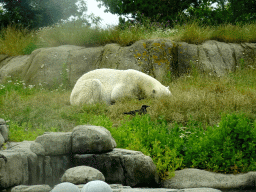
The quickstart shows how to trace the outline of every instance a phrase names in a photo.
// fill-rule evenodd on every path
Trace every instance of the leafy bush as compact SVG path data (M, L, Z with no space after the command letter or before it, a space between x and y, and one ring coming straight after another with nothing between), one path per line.
M176 130L172 130L169 134L167 127L167 122L161 118L156 121L152 121L149 115L145 115L141 116L137 115L130 121L123 122L121 126L117 130L114 128L111 129L111 134L115 139L119 148L125 148L140 151L147 155L151 156L157 168L158 173L162 179L167 178L174 176L173 172L181 165L182 159L176 158L176 150L175 148L180 146L184 141L177 139L178 137Z
M235 113L231 114L223 115L219 125L213 128L209 127L207 132L206 132L205 136L200 136L196 143L193 138L189 138L188 143L189 148L185 152L184 160L183 162L185 166L190 167L196 167L202 169L206 169L218 172L231 173L236 173L245 172L249 171L256 170L256 163L254 159L256 158L255 150L256 140L256 121L253 122L249 119L243 114L236 114Z

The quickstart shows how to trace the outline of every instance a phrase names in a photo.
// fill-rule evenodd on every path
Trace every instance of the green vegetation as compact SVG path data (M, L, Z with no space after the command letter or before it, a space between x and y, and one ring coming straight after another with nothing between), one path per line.
M238 173L256 170L255 155L254 151L256 143L256 73L254 69L244 67L226 77L220 78L198 73L193 69L191 74L185 75L169 83L173 97L156 100L149 99L141 100L122 99L114 105L108 106L102 103L93 105L73 106L69 104L70 89L64 89L65 85L54 90L45 89L24 84L23 82L10 80L0 86L0 117L8 121L10 128L10 141L35 140L37 136L50 131L71 131L76 125L87 124L102 126L109 130L117 143L117 147L141 151L145 154L151 156L162 178L167 178L173 176L173 170L193 167L217 172L230 173ZM148 114L141 116L135 116L123 115L123 112L140 108L143 103L149 105Z

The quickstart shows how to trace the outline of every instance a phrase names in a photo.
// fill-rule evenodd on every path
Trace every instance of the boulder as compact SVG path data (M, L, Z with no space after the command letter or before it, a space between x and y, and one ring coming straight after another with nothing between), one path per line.
M71 132L64 133L60 132L47 132L42 135L43 136L38 136L35 141L36 142L42 145L45 151L44 150L44 155L48 156L53 155L61 155L70 154L71 152Z
M25 77L21 75L23 74L22 73L24 69L24 68L31 57L30 55L22 55L24 56L6 57L4 58L0 64L0 82L1 80L3 81L11 77L15 79L22 79Z
M47 192L51 191L51 187L48 185L34 185L30 186L26 185L21 185L17 186L13 188L12 188L11 192Z
M38 163L38 159L37 155L30 150L31 143L34 143L34 141L22 141L24 142L19 142L15 144L14 144L10 147L8 147L8 150L13 150L11 151L19 152L22 158L22 162L21 160L22 166L23 180L22 184L37 184L39 177L38 172L37 174Z
M64 172L72 166L71 158L70 154L63 155L49 156L45 156L44 148L40 144L33 141L25 141L21 142L9 142L6 146L8 150L1 151L0 155L4 153L8 161L10 157L5 154L10 151L18 152L22 159L17 159L22 165L20 168L20 172L17 172L19 169L12 175L11 173L7 171L3 174L7 174L11 178L17 174L21 180L19 184L31 185L36 184L47 184L51 186L56 185L54 184L60 183L60 179ZM6 181L5 188L13 186L10 181ZM15 153L11 153L10 155L15 157ZM34 150L38 153L33 153ZM0 176L2 173L0 170ZM37 151L35 150L40 149ZM5 177L4 182L6 178Z
M44 86L48 86L52 87L56 85L57 86L63 83L70 78L68 73L72 71L69 70L74 70L68 63L69 57L71 52L75 52L85 48L77 46L69 45L64 45L59 47L43 48L38 49L32 52L29 60L25 64L24 69L21 74L24 81L28 84L38 85L40 82ZM66 73L69 76L65 76Z
M169 180L165 180L161 182L161 186L165 188L173 188L177 189L192 188L199 188L206 187L204 188L226 189L240 189L238 190L247 189L256 189L255 187L256 177L256 172L250 172L242 174L226 174L216 173L198 169L192 168L185 168L187 169L179 170L175 171L175 176Z
M84 125L79 125L73 129L72 136L72 153L75 154L84 154L103 153L108 152L112 150L116 147L116 143L111 134L106 128L98 126Z
M8 57L5 55L0 55L0 82L10 76L23 80L28 84L36 85L41 84L47 87L59 86L61 84L65 83L73 87L77 81L83 74L96 69L104 68L119 69L123 70L128 69L134 69L145 73L153 77L162 82L167 74L171 72L173 74L179 76L186 73L194 66L204 72L222 76L230 72L236 71L236 66L241 66L242 62L246 66L250 65L255 67L256 63L255 55L256 49L256 43L226 43L210 40L204 42L198 45L181 42L176 42L166 39L152 39L148 40L140 40L129 46L123 47L117 44L108 44L104 46L87 48L78 46L68 45L63 45L58 47L42 48L33 51L31 55L12 57Z
M100 180L105 181L105 178L103 174L99 171L98 170L91 167L85 166L76 166L78 167L74 167L67 170L65 172L61 179L61 182L69 182L75 184L84 184L91 181L96 180Z
M118 183L125 185L134 187L139 186L157 186L159 182L159 178L157 174L156 167L153 162L153 161L150 157L145 155L141 152L117 148L110 152L99 154L76 154L74 157L74 165L79 166L84 165L92 167L100 171L105 176L106 182L111 184Z
M27 181L28 175L26 175L27 172L26 167L27 169L27 165L26 164L24 168L24 163L26 160L22 154L16 151L10 150L3 150L5 151L0 151L0 154L7 158L7 161L6 161L2 158L0 158L0 190L3 189L14 186L22 184Z

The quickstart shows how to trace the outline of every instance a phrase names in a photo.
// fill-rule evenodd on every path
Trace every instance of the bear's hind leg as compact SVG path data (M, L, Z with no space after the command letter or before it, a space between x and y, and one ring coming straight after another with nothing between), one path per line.
M75 86L71 94L70 100L71 104L71 105L75 105L92 104L102 101L104 93L104 88L101 82L97 79L89 79L84 81L83 81L76 85Z

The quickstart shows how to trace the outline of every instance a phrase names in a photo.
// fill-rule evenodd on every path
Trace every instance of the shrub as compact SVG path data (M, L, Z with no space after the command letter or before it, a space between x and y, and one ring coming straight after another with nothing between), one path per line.
M256 140L256 131L255 127L256 123L255 121L253 122L247 118L244 114L236 114L234 113L229 115L230 114L223 115L219 125L213 128L209 127L207 132L204 136L200 136L198 141L196 143L193 138L189 138L188 143L189 148L185 152L184 161L184 165L193 167L197 167L203 169L207 169L218 172L231 173L236 173L245 172L249 171L256 170L256 163L254 159L256 158L255 150Z

